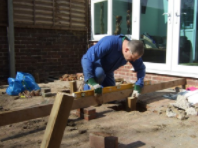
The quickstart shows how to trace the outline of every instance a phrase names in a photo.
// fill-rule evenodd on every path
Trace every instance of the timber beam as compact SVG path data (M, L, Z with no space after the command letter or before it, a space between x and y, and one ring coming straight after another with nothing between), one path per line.
M44 117L50 115L50 114L53 104L50 104L46 105L42 105L34 107L16 110L0 113L0 126L2 126L15 123L24 121L37 118ZM79 92L76 92L80 97L75 98L76 97L72 96L74 98L73 102L71 109L72 110L80 108L85 108L94 105L106 103L112 101L118 100L122 100L124 98L130 97L132 93L134 87L130 87L130 88L111 92L107 92L97 97L89 95L87 96L80 96L86 91L82 92L80 92L81 94L79 95ZM153 84L144 86L141 92L141 94L143 94L153 92L164 89L180 85L186 85L186 81L183 77L182 79L172 80L174 81L162 82L157 84ZM66 94L63 95L71 96L72 95ZM91 91L88 92L92 93ZM107 88L110 89L110 87Z

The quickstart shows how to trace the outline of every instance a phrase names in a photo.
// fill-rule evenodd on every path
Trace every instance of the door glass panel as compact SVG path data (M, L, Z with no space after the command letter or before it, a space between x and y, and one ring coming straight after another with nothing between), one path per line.
M108 5L107 0L103 1L95 3L94 4L94 25L95 35L103 34L107 34L107 11Z
M118 34L132 34L131 24L132 16L132 0L113 0L113 34L117 35Z
M197 26L197 6L197 2L194 1L196 0L181 0L181 13L176 15L180 15L180 26L179 51L179 59L178 63L181 65L192 66L198 66L198 62L197 53L198 49L196 45L197 41L196 32L198 27Z
M142 56L143 61L147 62L158 63L166 63L166 59L167 35L167 27L168 15L163 13L168 13L168 0L141 0L141 14L140 16L141 20L140 31L141 39L143 42L145 46L145 51L143 57Z

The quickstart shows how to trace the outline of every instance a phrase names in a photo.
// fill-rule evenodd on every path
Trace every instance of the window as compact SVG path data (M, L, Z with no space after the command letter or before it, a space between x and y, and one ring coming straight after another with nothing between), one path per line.
M133 8L132 1L134 0L92 0L91 2L91 6L92 20L91 18L92 24L92 40L98 40L107 35L113 35L122 34L126 35L130 38L131 38L132 32L132 6Z
M107 9L108 5L107 0L106 1L102 1L100 2L94 3L94 31L95 35L103 34L107 34Z
M143 61L147 62L158 63L166 63L166 57L167 37L167 16L164 12L168 12L168 4L167 0L141 0L141 12L140 17L141 21L140 32L141 39L144 43L145 47L145 52L143 56Z
M92 40L98 40L107 35L119 34L123 34L127 36L131 39L141 39L145 46L145 50L144 54L142 58L146 66L146 71L153 73L192 77L198 78L198 32L197 34L198 26L197 22L198 10L198 4L197 0L92 0L92 7L91 5L92 13Z

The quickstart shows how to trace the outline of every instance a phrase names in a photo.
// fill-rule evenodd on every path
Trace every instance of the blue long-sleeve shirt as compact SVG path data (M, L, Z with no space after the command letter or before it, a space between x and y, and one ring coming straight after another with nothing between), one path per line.
M103 38L96 44L88 49L88 51L82 56L83 64L82 64L85 80L86 81L89 79L94 77L93 70L93 63L100 59L101 63L102 66L106 74L107 73L111 73L113 72L120 67L126 64L127 62L124 57L122 51L122 38L125 36L123 35L115 35L111 36L107 36ZM144 83L143 81L145 76L145 66L143 63L142 58L140 58L134 62L130 61L131 64L133 65L134 69L137 73L137 80L135 84L141 86L139 87L143 87Z

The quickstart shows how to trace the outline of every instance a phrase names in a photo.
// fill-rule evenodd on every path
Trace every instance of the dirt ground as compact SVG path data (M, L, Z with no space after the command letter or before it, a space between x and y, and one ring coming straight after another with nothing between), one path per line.
M161 95L172 93L176 93L171 89L167 89L165 90L151 93L140 96L138 106L138 111L127 112L123 110L119 111L114 110L114 104L103 104L102 106L96 107L97 117L96 119L88 121L79 118L73 114L76 111L72 111L70 115L68 124L65 130L61 145L61 148L89 148L89 134L92 132L105 132L117 137L119 142L119 148L194 148L198 147L198 120L197 116L189 116L189 118L185 120L181 120L174 118L170 118L166 117L165 111L170 102L174 102L176 101L164 98ZM27 121L4 126L0 127L0 148L36 148L40 147L48 119L48 117L44 117ZM55 97L47 97L37 96L30 98L18 98L15 96L9 96L4 93L6 88L0 88L0 113L6 111L33 106L39 104L45 104L48 102L53 101ZM39 84L40 87L50 87L53 93L63 89L69 88L69 83L66 81L55 81L55 82L43 84Z

